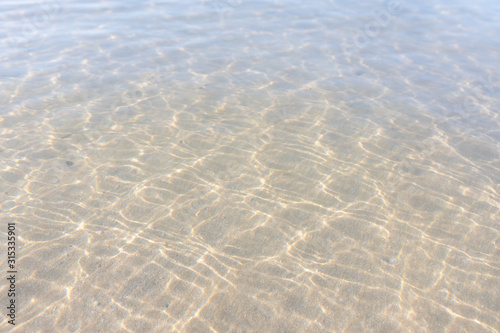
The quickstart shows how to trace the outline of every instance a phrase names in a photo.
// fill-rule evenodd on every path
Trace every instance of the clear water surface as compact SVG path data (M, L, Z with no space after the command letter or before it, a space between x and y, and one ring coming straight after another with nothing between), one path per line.
M3 313L0 332L496 332L500 330L499 210L500 206L500 71L500 2L491 0L394 2L376 1L219 0L195 1L12 1L1 2L0 51L0 214L4 241L9 221L17 224L18 313L14 327ZM0 292L3 306L7 304L7 284L4 278Z

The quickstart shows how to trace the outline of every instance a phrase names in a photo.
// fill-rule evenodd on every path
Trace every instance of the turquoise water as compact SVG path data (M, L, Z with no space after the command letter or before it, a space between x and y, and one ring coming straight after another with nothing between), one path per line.
M499 3L492 1L399 1L261 1L239 0L189 1L30 1L2 2L0 34L0 218L6 238L8 222L17 224L17 307L15 327L4 313L0 330L18 332L498 332L500 328L499 260L500 160ZM7 306L9 285L3 280L0 299Z

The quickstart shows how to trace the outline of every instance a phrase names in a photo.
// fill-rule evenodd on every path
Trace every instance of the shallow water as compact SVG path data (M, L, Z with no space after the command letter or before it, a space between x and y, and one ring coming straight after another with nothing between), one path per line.
M499 2L490 1L401 1L399 6L381 1L255 1L245 0L183 1L65 1L53 2L7 1L2 3L0 90L0 184L2 235L6 235L8 221L17 223L17 318L13 327L4 313L0 330L19 332L494 332L500 331L499 256L500 163ZM2 304L8 304L6 279L0 291Z

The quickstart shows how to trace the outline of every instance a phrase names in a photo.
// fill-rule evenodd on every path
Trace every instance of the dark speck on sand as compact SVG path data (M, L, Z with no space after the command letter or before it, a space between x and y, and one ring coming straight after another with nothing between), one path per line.
M392 258L383 258L383 261L389 264L393 265L397 263L398 261L398 259L394 257L390 257Z

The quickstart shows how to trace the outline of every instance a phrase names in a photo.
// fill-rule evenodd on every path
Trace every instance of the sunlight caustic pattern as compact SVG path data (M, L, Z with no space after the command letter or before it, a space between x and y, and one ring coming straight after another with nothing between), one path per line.
M298 2L289 7L275 1L264 11L261 3L240 2L220 28L217 13L207 11L204 2L124 5L111 12L78 2L64 5L32 46L38 52L5 53L8 80L2 80L2 99L9 108L0 113L0 221L16 221L19 232L19 313L13 332L455 332L494 332L499 330L499 192L500 174L498 100L496 89L480 100L479 112L445 116L455 101L465 98L455 77L470 77L469 68L481 60L486 69L494 60L472 50L469 59L461 58L454 63L427 64L428 52L446 52L445 39L405 40L419 5L408 4L398 15L398 31L392 35L390 27L371 45L372 56L363 50L348 64L336 45L319 46L331 37L340 42L345 36L332 30L329 16L340 11L369 12L372 7L349 7L347 2L309 7ZM437 7L435 17L450 25L447 12ZM84 27L91 21L98 31L86 37ZM392 64L377 54L392 48ZM66 24L71 26L68 37L54 32ZM29 59L30 67L16 72L19 62ZM11 330L4 315L0 330ZM456 68L443 76L440 68ZM110 14L116 21L106 24Z

